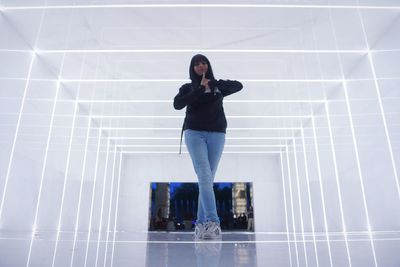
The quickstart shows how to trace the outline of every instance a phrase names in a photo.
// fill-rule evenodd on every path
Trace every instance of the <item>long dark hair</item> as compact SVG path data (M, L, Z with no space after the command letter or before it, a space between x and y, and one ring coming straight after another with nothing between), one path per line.
M193 84L197 86L201 83L202 76L197 75L194 70L194 67L195 63L199 62L204 61L207 63L208 67L208 69L205 75L206 78L211 80L215 80L212 68L210 62L207 57L201 54L196 54L196 55L192 57L190 64L189 71L190 78Z

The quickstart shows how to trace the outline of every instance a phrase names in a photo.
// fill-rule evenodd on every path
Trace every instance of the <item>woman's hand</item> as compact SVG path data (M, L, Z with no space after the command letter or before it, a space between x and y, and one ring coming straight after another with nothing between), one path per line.
M204 85L206 89L205 92L208 93L206 92L211 92L211 90L208 84L208 83L210 80L205 78L205 74L204 72L202 77L201 84L203 87Z

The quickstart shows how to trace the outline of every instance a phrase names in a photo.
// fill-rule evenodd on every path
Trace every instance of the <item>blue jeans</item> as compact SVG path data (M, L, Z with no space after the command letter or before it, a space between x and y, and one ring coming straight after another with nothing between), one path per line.
M193 163L194 169L198 179L199 191L198 202L197 223L203 223L207 221L212 221L218 223L221 223L217 214L215 196L213 186L215 174L224 148L225 140L225 133L221 132L199 131L198 130L186 129L184 133L185 135L185 142Z

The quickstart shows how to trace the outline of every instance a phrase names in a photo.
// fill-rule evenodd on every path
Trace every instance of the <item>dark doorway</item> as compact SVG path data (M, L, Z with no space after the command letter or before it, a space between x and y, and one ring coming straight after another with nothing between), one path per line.
M198 203L197 201L198 195L198 183L151 183L150 188L149 227L149 231L193 231L196 219ZM217 211L220 218L222 229L232 231L254 231L253 196L252 183L214 183L214 190L216 197Z

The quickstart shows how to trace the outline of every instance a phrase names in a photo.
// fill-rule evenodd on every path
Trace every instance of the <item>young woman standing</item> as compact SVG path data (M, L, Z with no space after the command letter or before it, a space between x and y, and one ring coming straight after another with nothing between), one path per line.
M182 85L174 99L174 108L178 110L182 109L186 106L186 114L182 131L185 135L185 143L190 155L198 180L199 190L197 219L195 227L195 239L213 239L221 237L220 221L217 213L215 197L213 186L215 174L224 148L227 123L223 107L223 98L236 92L240 91L243 87L240 82L233 80L215 80L210 62L204 55L198 54L191 59L189 70L191 82Z

